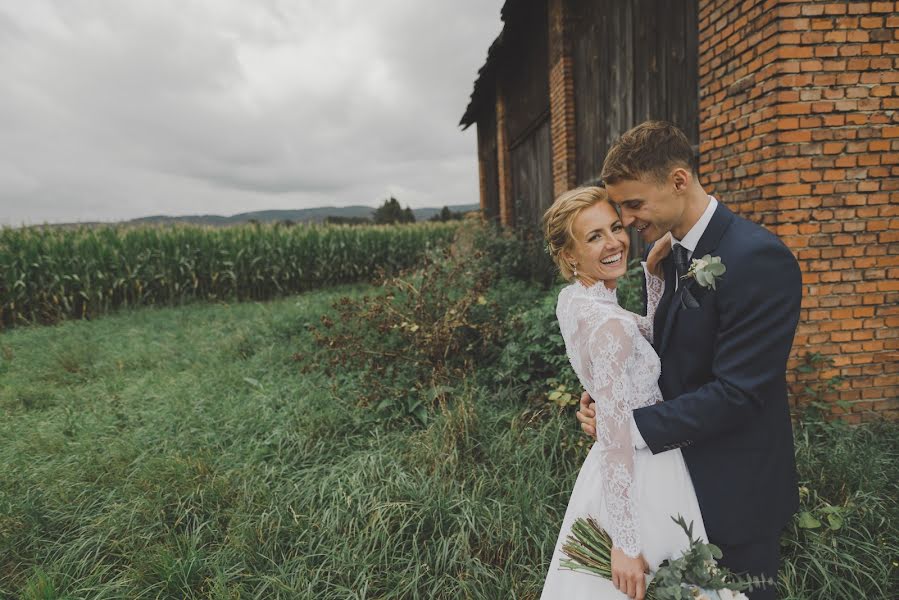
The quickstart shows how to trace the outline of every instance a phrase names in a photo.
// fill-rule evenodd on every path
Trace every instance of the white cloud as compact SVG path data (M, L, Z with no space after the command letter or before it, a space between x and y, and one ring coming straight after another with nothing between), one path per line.
M500 0L441 0L419 5L397 0L238 1L132 0L0 0L0 129L0 224L120 219L155 214L235 213L261 209L377 203L391 193L411 207L478 202L476 151L473 129L462 134L456 125L468 101L472 83L500 26Z

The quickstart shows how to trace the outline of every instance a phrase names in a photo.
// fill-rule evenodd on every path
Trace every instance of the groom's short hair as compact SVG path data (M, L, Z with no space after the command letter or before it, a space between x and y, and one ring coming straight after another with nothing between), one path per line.
M608 152L603 164L601 178L604 184L614 184L624 180L639 180L646 177L658 183L664 182L673 167L680 166L690 169L694 175L698 175L692 148L684 133L673 124L663 121L646 121L621 135Z

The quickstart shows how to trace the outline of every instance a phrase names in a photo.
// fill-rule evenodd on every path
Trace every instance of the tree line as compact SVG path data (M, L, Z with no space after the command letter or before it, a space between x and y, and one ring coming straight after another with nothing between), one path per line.
M374 210L371 218L359 217L329 216L325 218L325 223L330 224L393 224L412 223L416 222L414 214L410 207L402 208L396 198L391 196L380 206ZM426 220L432 222L445 222L453 220L461 220L465 214L460 211L452 211L445 205L440 211Z

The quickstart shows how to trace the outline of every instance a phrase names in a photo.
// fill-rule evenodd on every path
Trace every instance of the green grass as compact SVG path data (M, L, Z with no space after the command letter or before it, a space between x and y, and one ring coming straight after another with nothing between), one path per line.
M801 511L782 538L782 552L786 562L779 581L783 600L800 600L806 598L899 598L899 457L899 427L896 423L880 422L854 427L841 422L823 423L812 421L797 427L796 452L800 478Z
M15 328L0 339L0 597L32 599L115 598L490 599L537 598L585 445L571 413L548 409L541 417L525 411L524 396L536 385L491 391L461 380L447 405L436 411L426 427L382 425L355 404L361 374L300 368L292 355L318 353L306 328L341 295L360 296L369 286L347 285L264 303L223 304L129 310L95 321L69 321L56 326ZM815 494L803 506L821 517L821 502L867 507L862 512L847 509L842 531L794 531L784 544L788 567L780 585L784 598L842 598L822 591L852 589L835 561L847 561L858 579L895 577L895 445L896 425L877 428L816 428L803 431L798 446L803 481ZM868 557L882 557L874 569Z
M425 428L392 431L378 426L354 406L352 373L329 380L316 371L301 373L290 356L313 349L303 325L343 293L359 294L363 287L347 286L271 302L129 311L93 322L74 321L51 327L14 329L0 337L0 414L0 598L536 598L578 464L573 454L559 448L563 430L575 431L571 418L559 416L532 429L516 421L519 410L515 393L482 398L483 392L469 386Z

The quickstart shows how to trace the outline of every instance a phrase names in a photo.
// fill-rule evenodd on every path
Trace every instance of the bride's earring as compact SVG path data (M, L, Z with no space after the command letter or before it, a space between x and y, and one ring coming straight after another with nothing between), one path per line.
M576 262L573 267L573 274L575 278L578 276L578 270L577 272Z

